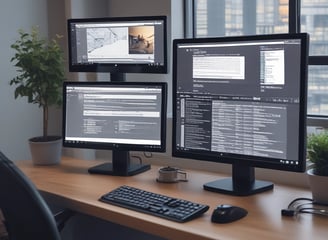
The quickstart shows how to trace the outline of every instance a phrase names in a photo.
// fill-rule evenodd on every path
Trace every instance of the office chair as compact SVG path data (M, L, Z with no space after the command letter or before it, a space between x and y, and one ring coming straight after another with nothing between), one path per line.
M32 182L25 176L23 172L18 169L0 150L0 208L2 211L4 218L4 223L10 240L42 239L47 240L61 240L60 231L63 227L66 220L73 215L73 212L69 210L62 211L55 216L52 213L47 204Z

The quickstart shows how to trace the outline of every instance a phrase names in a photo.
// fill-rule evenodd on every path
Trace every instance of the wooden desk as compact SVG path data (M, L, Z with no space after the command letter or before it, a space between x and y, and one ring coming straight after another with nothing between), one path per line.
M116 177L100 175L93 175L86 173L89 167L101 162L64 158L59 166L33 166L31 161L21 161L17 162L18 167L36 184L37 188L48 197L62 205L82 213L90 215L135 229L171 239L267 239L295 239L302 240L327 239L328 233L328 218L306 214L300 214L298 218L282 217L280 211L288 205L291 200L298 197L311 197L310 192L306 189L299 189L275 184L274 190L252 196L242 197L236 197L209 192L202 189L203 183L217 179L222 176L205 172L188 171L189 182L182 182L175 184L165 184L156 182L158 167L152 166L151 170L136 176L128 177ZM123 184L138 187L146 190L210 205L210 209L201 217L186 223L178 223L103 203L96 200L103 194ZM211 223L210 218L213 209L219 204L225 203L243 207L249 211L246 217L238 221L228 224L219 224Z

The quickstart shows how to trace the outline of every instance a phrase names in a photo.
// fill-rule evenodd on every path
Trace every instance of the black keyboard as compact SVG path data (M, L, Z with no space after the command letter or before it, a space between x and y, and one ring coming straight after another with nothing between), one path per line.
M206 212L209 208L209 206L181 199L174 198L167 196L147 191L132 187L126 186L122 186L104 195L99 199L100 201L119 206L141 212L153 215L177 222L186 222L195 218Z

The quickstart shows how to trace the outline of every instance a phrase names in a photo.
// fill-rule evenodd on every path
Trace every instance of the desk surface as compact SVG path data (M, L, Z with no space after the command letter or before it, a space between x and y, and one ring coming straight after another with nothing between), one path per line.
M327 239L328 231L328 218L309 214L301 214L296 218L282 217L280 211L288 205L291 200L298 197L311 197L311 193L306 189L275 185L273 190L255 195L244 197L237 197L205 191L202 187L203 183L215 180L223 176L206 172L194 171L187 171L189 181L172 184L157 183L156 180L158 167L153 165L150 171L131 177L118 177L88 174L87 169L102 162L73 159L64 157L60 165L52 166L33 166L32 161L20 161L16 162L18 166L35 184L45 195L59 204L85 214L91 215L105 220L170 239L291 239ZM175 197L189 200L209 205L210 209L203 216L186 223L178 223L100 202L98 198L103 194L119 186L124 184ZM212 211L219 204L230 204L244 207L249 213L244 219L228 224L219 224L211 223L210 219Z

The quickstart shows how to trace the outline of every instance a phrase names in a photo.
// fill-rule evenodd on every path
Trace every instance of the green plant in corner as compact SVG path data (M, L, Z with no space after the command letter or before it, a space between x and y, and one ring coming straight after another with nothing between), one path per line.
M43 109L43 136L39 137L39 141L53 140L48 135L48 126L49 106L58 106L61 104L62 90L62 84L65 79L65 74L63 61L63 53L57 41L61 38L58 34L55 39L48 40L39 36L39 32L37 27L32 27L31 33L28 33L23 30L18 30L20 38L14 42L10 47L15 50L15 54L11 60L18 69L18 75L10 81L10 85L16 85L15 94L15 98L22 97L27 97L28 103L38 104L39 107Z
M309 159L313 164L313 173L317 175L324 176L328 176L328 131L322 131L322 132L315 134L311 134L308 136L307 143L307 154Z

